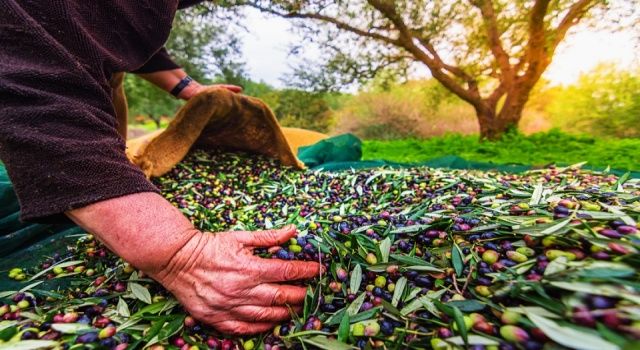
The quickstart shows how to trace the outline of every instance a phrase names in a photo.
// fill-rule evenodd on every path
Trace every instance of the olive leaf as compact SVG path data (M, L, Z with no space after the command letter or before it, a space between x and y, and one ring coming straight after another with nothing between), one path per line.
M505 309L507 310L521 314L525 314L529 313L538 315L543 317L550 318L560 318L561 316L553 313L541 307L533 306L517 306L515 307L509 307Z
M2 321L4 322L0 322L0 341L7 341L10 339L18 332L17 327L17 321Z
M590 332L582 330L576 327L572 327L564 326L542 316L531 313L527 313L527 317L539 328L543 331L545 335L559 344L571 348L575 348L585 350L621 350L618 346Z
M437 313L437 309L435 305L434 301L438 299L446 290L442 289L442 290L435 292L431 291L426 294L418 298L413 300L403 308L400 311L401 314L405 316L413 312L423 308L435 314Z
M64 334L76 334L84 332L93 328L87 324L75 323L55 323L50 326L54 330Z
M404 277L400 277L395 284L395 288L391 303L394 307L397 307L399 301L402 296L403 293L407 283L407 279Z
M131 346L135 349L140 342L146 344L155 339L156 339L160 331L161 331L169 317L167 316L162 316L152 323L151 327L147 329L143 337Z
M488 338L483 336L473 334L468 336L467 341L468 345L477 345L492 346L499 345L499 342L493 339ZM457 336L444 339L447 342L456 345L461 346L465 345L464 339L460 336Z
M458 245L454 244L452 248L451 255L452 263L455 270L457 276L461 276L464 268L464 263L462 253Z
M385 239L380 242L380 252L382 259L382 263L387 263L389 260L389 256L392 243L389 237L386 237Z
M337 337L338 341L345 343L348 339L350 330L350 316L348 312L345 312L340 323L340 325L338 330Z
M351 317L350 318L350 323L354 323L362 321L369 320L375 317L382 309L383 308L379 306L357 314Z
M596 326L599 333L607 340L613 343L622 348L623 348L627 345L628 341L625 337L615 332L609 328L603 325L602 323L598 322Z
M621 286L607 285L602 284L598 285L592 283L582 282L575 282L553 281L549 283L558 288L572 291L618 298L623 298L640 305L640 296L630 292Z
M299 338L303 342L312 345L320 349L329 350L347 350L356 349L356 348L343 343L337 340L329 338L323 335L317 335L312 337L306 338Z
M185 315L175 315L174 319L164 325L161 329L156 336L157 340L156 342L161 342L169 338L183 329L184 323ZM150 341L144 346L147 347L153 344L155 344Z
M350 279L350 283L349 285L352 292L353 293L357 292L359 290L362 280L362 269L360 265L356 264L352 271Z
M406 266L405 268L409 270L419 271L428 272L443 272L443 269L438 268L433 266L425 266L415 265L413 266Z
M547 266L544 272L544 276L550 276L557 273L561 272L567 269L568 265L567 266L568 261L567 257L563 256L561 256L551 261Z
M128 286L133 295L138 299L148 304L151 304L152 302L151 296L149 292L146 288L139 284L134 282L130 282L129 281Z
M20 289L19 292L26 292L39 285L45 281L39 281L28 285Z
M536 184L534 188L534 190L531 196L531 198L528 205L532 206L540 204L540 202L542 198L544 188L542 184Z
M350 304L346 311L346 312L349 316L353 316L356 315L362 306L364 302L366 295L367 294L363 292Z
M629 179L631 174L630 172L626 172L626 173L619 177L614 187L615 187L617 192L622 192L624 191L623 186L625 182Z
M581 266L582 268L576 274L582 277L593 278L608 278L617 277L619 278L630 277L634 275L636 270L632 267L626 264L620 263L601 261L595 261L585 265Z
M450 301L445 304L457 308L462 311L467 312L477 312L483 310L486 306L486 305L477 300L473 299L467 300L460 300Z
M119 298L117 306L117 313L121 316L126 317L130 317L130 311L128 306L126 302L121 298Z
M557 232L561 229L568 225L571 222L572 218L568 218L561 221L545 229L540 232L540 235L550 235Z
M454 306L449 306L452 308L453 312L453 316L455 324L457 325L458 331L464 342L465 346L469 345L468 341L468 337L466 325L462 312L459 308Z
M64 260L59 263L53 265L39 272L31 277L27 282L28 282L32 281L45 274L57 267L62 268L63 268L80 264L85 263L85 261L83 260L66 261L66 263Z
M0 293L0 299L3 299L11 296L17 293L17 291L5 291Z
M3 350L33 350L54 348L58 347L59 343L55 341L51 340L24 340L19 342L3 344L0 347Z
M422 259L412 256L403 255L395 254L390 254L390 258L393 260L406 265L411 265L424 266L435 267L434 265L429 263Z
M421 225L412 225L394 229L389 232L393 234L405 233L409 233L418 232L423 230L429 227L431 225L423 225L419 224Z

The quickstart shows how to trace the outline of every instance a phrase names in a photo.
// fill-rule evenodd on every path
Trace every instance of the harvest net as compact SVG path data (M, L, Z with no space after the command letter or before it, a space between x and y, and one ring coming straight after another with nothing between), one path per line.
M395 169L383 168L337 172L301 171L280 167L276 162L256 156L196 151L156 183L164 195L203 231L256 230L295 224L300 236L281 247L255 250L263 258L323 261L328 273L308 282L309 288L302 312L265 335L232 339L192 320L160 285L145 278L87 234L55 241L67 246L31 265L12 260L10 272L15 287L1 294L7 304L0 307L0 346L31 348L38 346L132 348L151 346L170 348L320 348L329 349L370 348L430 348L517 349L568 348L601 350L637 347L640 334L639 236L636 222L640 214L640 181L571 167L536 170L517 175L493 172L433 169L424 167Z

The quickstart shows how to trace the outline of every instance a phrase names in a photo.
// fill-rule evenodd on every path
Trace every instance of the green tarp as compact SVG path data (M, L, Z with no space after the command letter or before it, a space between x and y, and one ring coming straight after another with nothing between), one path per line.
M20 284L8 280L6 271L17 266L33 266L55 252L63 252L65 246L75 241L74 235L84 233L81 229L72 225L58 225L26 224L19 221L19 205L5 169L0 162L0 290L11 290ZM425 166L439 168L493 170L508 172L521 172L531 169L531 166L514 164L498 164L470 161L454 156L448 156L437 158L417 164L398 163L380 160L362 160L362 142L352 134L346 134L327 139L311 146L300 148L298 156L308 167L315 170L338 171L386 166L395 167ZM631 177L640 178L640 172L632 172ZM614 174L621 175L626 171L610 170ZM604 170L600 168L594 170Z
M314 145L300 148L298 156L307 166L314 170L339 171L353 169L361 169L386 166L395 168L400 167L427 166L425 167L474 170L492 170L511 173L520 173L532 169L532 165L516 164L499 164L487 162L480 162L472 161L452 155L435 158L419 163L401 163L382 160L362 160L362 142L355 136L351 134L344 134L321 141ZM609 169L609 172L620 176L628 172L625 170ZM585 169L603 171L605 167L592 167L587 165L581 168ZM634 171L629 173L631 178L640 178L640 172ZM558 164L564 166L571 164Z

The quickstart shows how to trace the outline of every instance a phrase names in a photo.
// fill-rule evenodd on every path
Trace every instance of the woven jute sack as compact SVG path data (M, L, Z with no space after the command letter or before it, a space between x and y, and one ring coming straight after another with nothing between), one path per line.
M147 177L156 177L161 176L170 170L186 156L191 148L218 149L233 151L241 151L260 154L277 159L284 165L303 169L304 165L296 156L298 147L309 145L325 139L327 135L307 130L294 128L282 128L270 108L259 99L231 92L222 88L212 87L192 98L180 109L167 128L132 140L127 141L127 155L132 162L141 168Z

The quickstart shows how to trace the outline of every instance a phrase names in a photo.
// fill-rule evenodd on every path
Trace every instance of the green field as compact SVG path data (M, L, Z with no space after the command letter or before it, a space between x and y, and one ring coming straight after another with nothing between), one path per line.
M591 166L609 166L614 169L633 170L640 170L640 139L608 139L569 135L558 131L552 131L544 133L538 133L527 136L516 134L507 135L499 142L481 142L477 136L448 135L426 139L406 139L383 141L372 140L364 141L363 146L363 160L381 159L399 162L419 162L447 155L455 155L469 160L504 164L513 163L540 166L554 163L561 164L573 164L586 161Z

